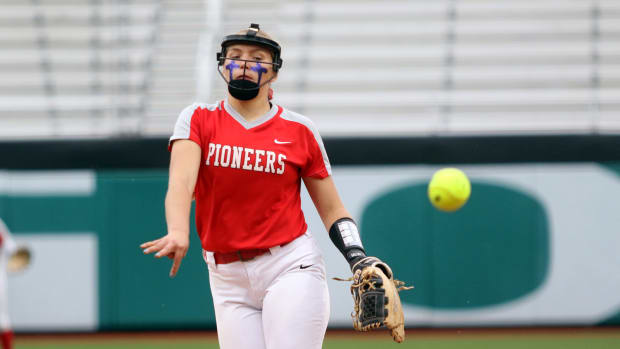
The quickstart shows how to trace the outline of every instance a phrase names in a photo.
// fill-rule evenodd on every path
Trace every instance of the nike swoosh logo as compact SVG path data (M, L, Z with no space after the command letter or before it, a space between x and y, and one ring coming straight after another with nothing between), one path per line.
M301 266L300 264L300 269L306 269L314 265L312 264L305 266L302 264Z
M280 141L276 139L274 139L274 143L279 144L289 144L293 142L291 141Z

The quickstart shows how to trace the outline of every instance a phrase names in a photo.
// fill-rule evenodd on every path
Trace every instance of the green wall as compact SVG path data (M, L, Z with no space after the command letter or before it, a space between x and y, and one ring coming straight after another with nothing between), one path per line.
M388 258L397 276L405 280L414 280L421 285L415 292L403 292L401 298L405 302L437 309L453 309L476 308L508 302L528 294L540 286L547 274L549 266L549 234L547 218L543 206L534 198L520 192L494 185L472 182L472 198L460 211L448 213L439 211L430 206L426 197L427 183L421 183L394 189L370 202L365 208L362 217L361 230L367 232L384 232L384 234L367 234L364 242L373 249L373 253Z
M95 232L98 238L99 256L99 324L101 329L158 328L186 328L214 326L213 307L210 294L206 267L202 259L200 243L196 235L192 217L192 231L189 251L176 278L172 279L167 276L171 262L167 259L159 260L143 255L139 246L142 242L157 238L166 232L163 202L167 185L167 170L136 170L132 171L98 171L96 177L96 190L93 196L78 196L0 195L0 215L17 236L21 232L45 234L49 232L78 233L89 231Z
M144 256L138 246L143 242L154 239L166 233L165 217L163 204L167 185L167 171L101 171L97 177L97 194L104 221L101 231L111 248L102 247L101 292L101 326L105 328L150 327L177 327L182 328L214 325L213 307L208 284L207 270L202 260L200 243L197 238L192 218L190 249L177 277L173 279L168 278L168 271L171 264L168 259L157 260L150 256Z
M162 236L166 230L163 205L166 188L168 156L165 139L136 140L33 142L0 143L0 170L24 170L89 169L95 172L95 192L88 196L54 195L14 195L0 192L0 215L18 236L22 231L30 234L94 232L97 236L99 252L99 329L199 328L214 327L215 322L206 269L192 219L191 245L177 278L167 277L171 262L143 255L139 248L139 243ZM382 231L383 235L367 235L365 243L390 264L399 278L413 281L417 289L402 294L404 303L431 309L464 311L505 304L533 293L549 278L550 256L553 245L547 207L532 196L497 185L474 181L472 198L462 210L451 214L435 211L426 203L425 182L419 182L396 188L366 203L360 218L361 231ZM441 164L566 163L598 163L620 174L620 136L532 137L472 137L380 139L326 139L325 144L333 165L362 165ZM620 325L620 309L616 309L601 324ZM42 147L51 150L45 156Z

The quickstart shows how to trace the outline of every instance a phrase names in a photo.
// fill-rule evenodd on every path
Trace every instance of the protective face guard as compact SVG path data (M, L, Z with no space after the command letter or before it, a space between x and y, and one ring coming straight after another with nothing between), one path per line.
M245 35L234 34L226 36L221 44L222 50L217 53L218 71L220 75L228 85L228 89L231 95L236 98L242 100L248 100L256 97L261 87L273 80L276 75L266 81L262 82L262 75L268 71L263 65L271 65L273 72L277 73L283 63L280 57L281 49L280 45L273 40L257 36L260 29L258 24L252 23ZM272 62L265 62L253 60L248 60L232 58L226 58L227 47L236 43L255 45L267 48L272 52ZM243 69L242 76L246 76L247 69L256 73L258 77L256 82L243 79L234 80L235 73L235 69ZM228 80L226 78L224 69L228 71Z
M257 35L260 30L259 24L252 23L248 29L247 33L245 35L235 34L226 36L221 43L221 51L216 53L216 57L219 66L223 65L225 60L227 47L234 44L247 44L261 46L266 48L272 52L273 56L273 71L277 73L283 64L283 60L281 58L281 47L276 41L258 36Z
M264 65L272 65L273 63L269 62L265 62L232 58L228 58L224 60L226 64L222 65L222 69L217 68L220 75L228 85L229 93L234 97L240 100L250 100L257 96L260 88L274 79L275 75L266 81L262 81L263 75L269 71ZM256 81L243 79L243 77L248 76L248 71L251 71L257 74ZM226 77L224 69L228 72L228 78ZM251 77L254 78L253 74Z
M240 81L241 79L234 80L235 70L241 70L242 72L241 76L247 76L247 70L257 73L258 77L256 82L248 80L241 80L257 85L249 88L240 88L243 90L257 90L275 78L275 75L261 84L263 74L268 72L268 69L262 65L273 65L273 63L261 61L240 59L227 58L224 60L229 62L224 65L218 66L218 72L225 82L229 84L235 81ZM223 70L228 70L228 80L225 76ZM250 67L250 63L256 63ZM242 67L240 63L242 63L245 62Z

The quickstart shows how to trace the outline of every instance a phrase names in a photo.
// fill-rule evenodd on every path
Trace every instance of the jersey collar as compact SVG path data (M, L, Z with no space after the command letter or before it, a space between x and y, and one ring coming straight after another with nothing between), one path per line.
M272 103L271 109L266 113L253 121L249 122L230 105L226 98L222 103L225 111L247 130L258 126L263 124L268 121L275 116L279 112L279 108L276 104Z

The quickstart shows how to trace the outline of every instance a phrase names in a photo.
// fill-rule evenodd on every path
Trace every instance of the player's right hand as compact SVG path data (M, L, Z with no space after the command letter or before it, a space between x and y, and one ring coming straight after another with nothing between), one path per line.
M168 233L168 234L159 239L143 243L139 246L143 249L143 254L150 254L155 252L155 257L160 258L165 256L173 260L173 264L170 271L169 276L174 277L177 273L183 259L187 253L189 245L189 234L178 234Z

